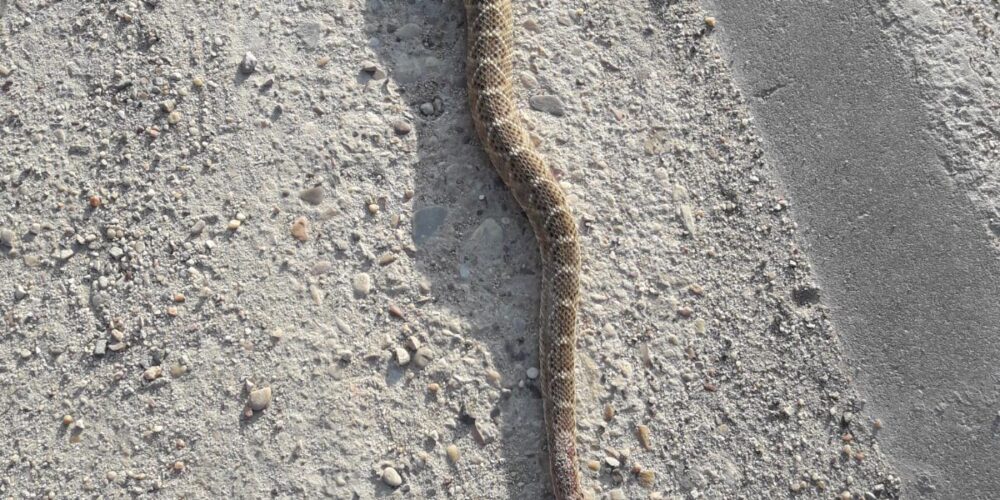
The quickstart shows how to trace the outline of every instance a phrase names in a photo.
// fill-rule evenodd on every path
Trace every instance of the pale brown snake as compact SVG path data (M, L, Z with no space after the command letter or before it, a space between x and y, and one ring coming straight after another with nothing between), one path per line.
M580 283L580 246L576 222L568 206L565 195L543 159L536 150L521 120L512 83L513 37L513 20L511 0L465 0L467 19L467 75L471 111L480 140L493 165L525 213L533 229L540 249L542 264L540 323L540 367L551 482L556 499L583 499L577 464L575 406L575 336Z

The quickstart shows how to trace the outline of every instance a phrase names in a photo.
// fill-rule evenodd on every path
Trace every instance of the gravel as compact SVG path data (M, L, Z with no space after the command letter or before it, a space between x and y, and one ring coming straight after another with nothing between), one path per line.
M248 397L248 404L253 411L262 411L270 405L272 398L272 391L270 387L263 387L265 388L255 389L250 391Z
M325 190L321 185L303 190L298 195L300 199L311 205L319 205L325 200Z
M252 52L247 51L244 55L242 60L239 66L239 71L245 75L249 75L255 72L257 65L257 59Z
M559 117L566 115L565 106L560 98L554 95L537 95L530 98L528 102L532 109L550 114Z
M386 467L382 472L381 477L383 482L387 485L391 487L397 487L401 485L403 481L401 477L397 471L392 467Z

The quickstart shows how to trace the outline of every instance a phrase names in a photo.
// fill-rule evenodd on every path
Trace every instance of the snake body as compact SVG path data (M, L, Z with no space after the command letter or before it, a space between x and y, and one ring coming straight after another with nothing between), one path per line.
M512 83L513 39L513 18L511 0L465 0L467 20L467 75L471 112L479 138L492 164L527 216L538 242L542 263L539 359L551 482L556 499L583 499L577 464L575 406L575 336L580 283L580 245L576 223L562 189L533 144L519 114Z

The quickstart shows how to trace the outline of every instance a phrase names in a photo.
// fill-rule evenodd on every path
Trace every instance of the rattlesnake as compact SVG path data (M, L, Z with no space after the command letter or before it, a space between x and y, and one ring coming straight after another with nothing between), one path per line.
M526 214L539 244L542 259L540 355L541 381L552 487L557 499L583 499L577 465L575 409L575 334L580 281L580 247L576 223L560 186L535 148L523 124L515 103L512 83L513 21L511 0L465 0L467 19L467 75L471 111L480 140L496 170Z

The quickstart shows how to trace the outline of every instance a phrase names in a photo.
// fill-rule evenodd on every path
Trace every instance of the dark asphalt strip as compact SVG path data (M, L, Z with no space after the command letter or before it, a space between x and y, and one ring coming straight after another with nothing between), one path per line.
M957 189L945 171L941 151L930 135L930 121L910 69L905 44L888 35L870 3L863 0L813 1L711 0L706 7L720 21L716 33L753 111L768 159L776 165L791 199L794 218L800 224L803 241L849 359L845 360L867 402L864 415L885 422L878 438L883 452L904 479L904 498L1000 498L1000 265L988 239L985 222L976 216L970 201Z

